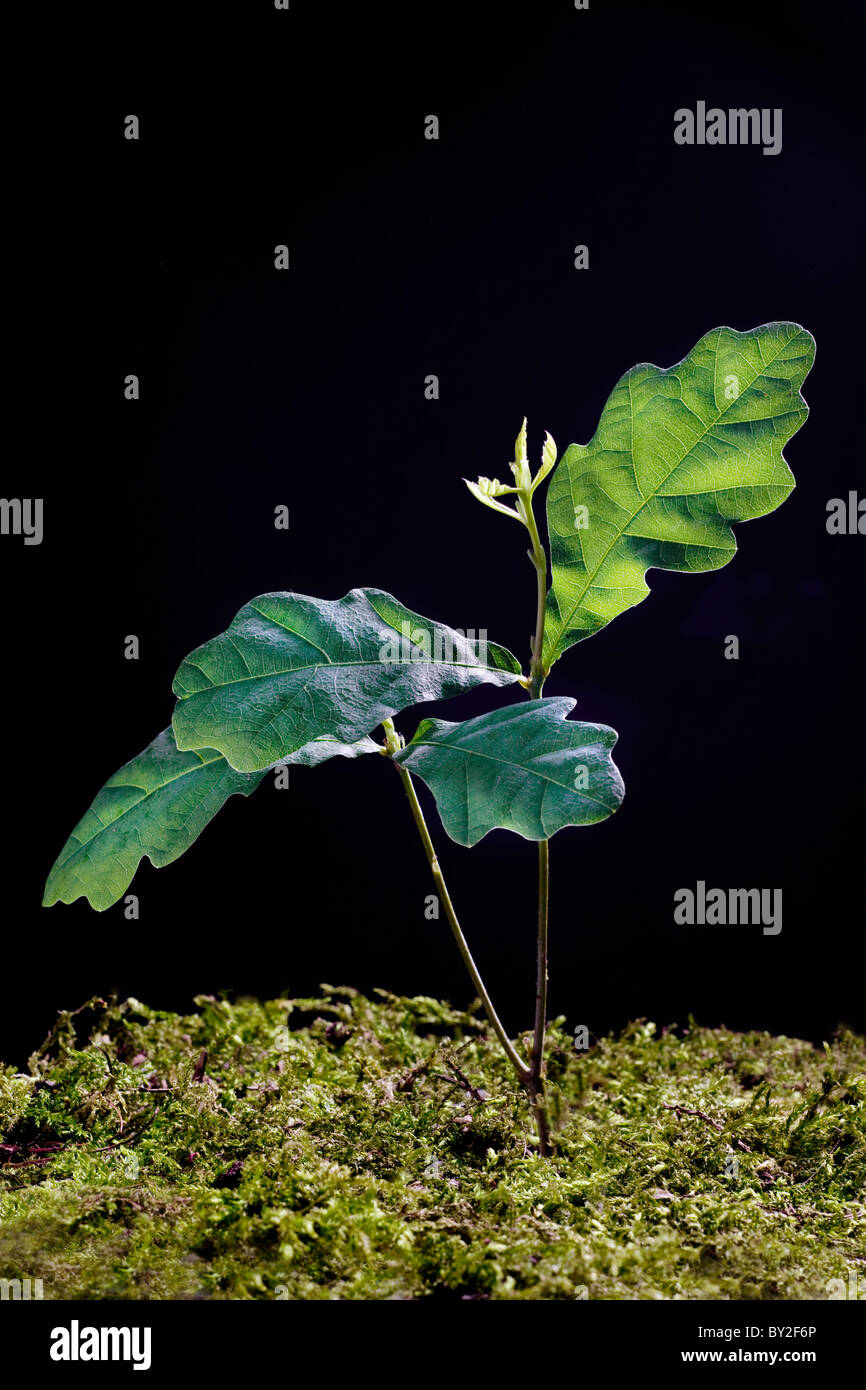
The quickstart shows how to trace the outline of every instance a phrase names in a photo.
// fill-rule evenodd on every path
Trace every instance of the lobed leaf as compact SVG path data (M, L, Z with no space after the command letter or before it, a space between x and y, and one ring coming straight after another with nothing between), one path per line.
M619 736L608 726L567 720L576 702L570 697L555 697L527 701L460 723L427 719L420 724L412 740L394 758L420 777L432 790L445 831L459 844L473 846L494 828L505 828L531 840L546 840L563 827L595 824L615 812L624 797L624 785L610 753Z
M67 840L48 877L42 905L84 897L101 912L119 900L129 885L142 858L146 856L159 868L180 857L233 794L249 795L260 784L266 769L250 774L238 772L214 749L179 752L170 727L158 735L145 750L110 778ZM318 740L292 755L291 762L312 766L334 756L353 757L380 749L372 740L366 739L351 747L333 740Z
M796 323L773 322L743 333L722 326L705 335L683 361L666 370L642 362L620 379L604 408L596 434L588 445L570 445L551 478L547 501L552 570L544 638L544 663L546 671L572 644L584 639L648 595L645 571L653 567L685 571L704 571L723 567L737 551L731 524L767 514L785 500L795 483L781 451L809 413L799 389L814 362L815 340Z
M182 663L173 686L178 699L172 723L178 748L216 747L238 771L253 771L282 760L317 737L328 736L351 742L375 729L386 718L413 704L448 697L485 682L503 687L520 679L520 665L506 649L418 616L382 590L357 588L336 602L293 593L267 593L246 604L225 632L197 649Z

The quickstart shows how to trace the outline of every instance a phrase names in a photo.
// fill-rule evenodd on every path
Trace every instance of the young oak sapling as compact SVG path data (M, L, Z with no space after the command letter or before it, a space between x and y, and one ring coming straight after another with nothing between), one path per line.
M144 856L159 868L181 855L232 794L249 795L273 767L377 754L392 762L403 784L447 919L490 1023L534 1111L541 1154L550 1147L543 1065L547 1006L549 841L563 827L594 825L617 810L625 791L611 754L618 735L605 725L572 720L573 698L543 696L544 680L563 653L648 596L646 573L651 567L692 572L720 569L737 551L731 524L765 515L784 502L795 484L781 450L809 413L799 390L814 360L814 339L796 323L772 322L742 333L724 326L707 333L683 360L667 370L642 362L625 373L610 395L589 445L569 445L557 463L554 441L547 433L537 473L529 467L525 419L517 439L509 483L483 477L466 485L481 503L525 528L536 581L536 619L527 674L509 650L420 617L380 589L358 588L331 602L288 591L263 594L244 606L225 632L191 652L175 675L173 723L107 782L62 849L45 885L44 905L84 897L100 912L120 900ZM456 843L471 847L493 829L506 829L538 844L536 1017L527 1055L507 1036L460 926L415 789L414 775L429 785L445 831ZM407 742L392 719L416 703L449 697L483 683L523 689L528 698L460 723L425 718ZM534 511L534 495L546 478L549 563ZM370 737L381 726L383 743Z

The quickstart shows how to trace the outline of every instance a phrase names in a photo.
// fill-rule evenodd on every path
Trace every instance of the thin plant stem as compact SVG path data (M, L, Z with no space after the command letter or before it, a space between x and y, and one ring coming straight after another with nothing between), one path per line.
M539 535L530 497L523 509L523 516L532 541L531 561L536 571L537 579L537 591L536 624L533 645L529 687L528 692L530 699L540 698L545 678L543 663L543 641L546 610L547 576L547 560Z
M540 840L538 844L538 890L536 997L535 1022L530 1067L529 1093L535 1113L541 1154L546 1154L549 1147L549 1130L544 1091L544 1055L547 1009L549 895L549 840ZM537 575L537 596L536 619L528 694L531 699L541 698L544 681L543 646L547 588L547 558L539 536L530 493L520 510L532 542L532 550L529 554Z
M461 956L482 1004L489 1023L521 1082L526 1085L532 1070L519 1055L510 1040L497 1014L460 926L410 774L400 763L393 763L402 781L433 877L436 888ZM383 725L389 742L396 737L392 720L386 720Z
M544 1092L544 1053L547 1007L548 961L549 840L539 841L538 850L538 916L537 949L536 1002L534 1035L530 1067L530 1089L538 1128L540 1152L546 1154L549 1144L549 1133Z

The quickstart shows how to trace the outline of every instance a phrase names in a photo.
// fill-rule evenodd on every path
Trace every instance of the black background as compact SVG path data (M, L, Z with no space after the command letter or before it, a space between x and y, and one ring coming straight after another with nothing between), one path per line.
M863 238L854 5L590 3L353 6L294 0L288 14L261 4L125 8L41 36L57 71L42 66L39 43L11 56L34 74L17 110L8 175L23 175L11 276L26 293L26 316L14 346L3 495L45 497L44 544L2 538L5 645L4 987L0 1055L21 1064L61 1008L114 988L162 1007L186 1007L196 992L308 993L322 980L468 1000L472 994L445 923L424 919L431 882L397 778L382 758L291 771L291 789L233 799L187 854L159 873L145 862L133 883L142 916L39 903L50 862L104 780L171 720L171 680L180 661L256 594L281 587L332 599L364 583L388 589L414 610L527 653L535 588L520 532L471 500L460 476L504 474L524 412L534 457L548 428L561 446L590 438L611 387L633 362L676 363L710 327L792 318L815 333L819 355L804 389L813 415L785 451L799 486L778 513L738 528L739 556L707 576L651 572L652 595L556 665L544 693L576 696L576 716L613 724L628 795L618 816L598 828L563 831L552 844L551 1009L599 1033L637 1016L797 1033L820 1042L841 1020L863 1029L859 700L863 538L826 534L826 500L863 486L857 254ZM435 826L434 833L463 924L511 1032L530 1025L533 988L535 846L499 830L469 854ZM783 150L676 147L672 113L701 99L709 105L783 107ZM711 886L783 887L784 929L676 927L672 893L701 877ZM423 713L459 719L495 706L502 693L485 689L398 719L407 736ZM141 401L122 399L128 372L141 376ZM274 270L273 246L286 242L292 269ZM140 116L141 140L122 138L126 114ZM124 661L123 638L139 635L141 660ZM573 269L575 244L589 245L590 270ZM722 657L728 633L741 637L740 661ZM279 503L291 508L288 534L272 527ZM441 399L424 400L426 374L439 375ZM442 122L438 143L423 139L428 113Z

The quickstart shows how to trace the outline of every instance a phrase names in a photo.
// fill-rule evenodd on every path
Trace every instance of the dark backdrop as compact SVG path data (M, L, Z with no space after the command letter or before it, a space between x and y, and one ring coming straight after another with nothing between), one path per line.
M141 918L38 903L51 860L103 781L171 719L171 678L185 653L222 629L250 596L281 587L335 599L356 584L380 585L428 617L480 629L525 657L534 613L534 580L519 532L471 501L460 475L503 474L525 412L535 453L547 428L561 445L589 439L616 378L637 360L674 364L708 328L794 318L817 336L818 360L805 389L813 416L785 450L799 486L777 514L738 528L739 556L722 572L699 576L651 572L652 596L560 662L545 692L577 696L577 716L614 724L628 796L606 825L560 833L552 846L552 1009L598 1033L636 1016L792 1032L820 1041L842 1020L863 1028L859 692L863 538L826 534L826 500L866 486L858 425L863 352L855 303L863 228L855 115L862 89L853 5L601 3L344 6L294 0L288 14L262 3L225 8L125 8L49 36L61 63L50 82L36 47L12 56L35 74L18 112L12 171L26 175L11 274L26 290L27 314L15 347L7 433L22 425L5 469L4 495L45 497L45 541L36 548L2 537L6 664L2 1056L21 1063L61 1008L112 988L164 1007L185 1007L196 992L309 992L321 981L470 998L446 923L425 920L428 874L396 776L380 758L291 772L291 789L234 799L176 865L137 874ZM510 1030L530 1024L534 979L534 845L496 831L471 854L435 834L465 928ZM710 885L783 887L784 929L676 927L672 893L701 877ZM672 113L696 103L784 108L783 149L676 147ZM494 706L501 693L484 690L420 712L461 718ZM142 400L123 401L125 374L141 376ZM140 115L141 140L122 139L126 114ZM274 271L273 246L286 242L292 269ZM290 532L274 531L273 508L290 506ZM590 246L590 270L573 269L575 244ZM124 661L123 638L140 637L141 660ZM741 637L740 661L722 658L728 633ZM441 119L439 142L423 139L426 114ZM440 400L424 400L427 374L440 377ZM410 735L419 712L397 722Z

